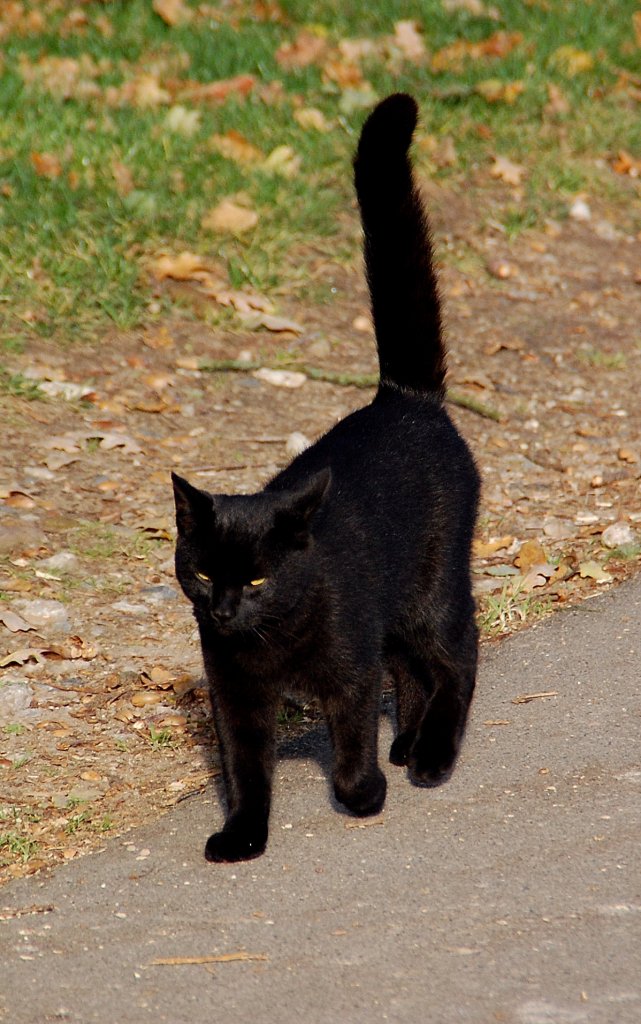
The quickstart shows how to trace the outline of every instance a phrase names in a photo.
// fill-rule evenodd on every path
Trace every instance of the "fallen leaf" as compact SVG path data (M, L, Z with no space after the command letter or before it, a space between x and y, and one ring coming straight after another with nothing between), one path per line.
M631 464L635 464L639 462L639 455L637 451L625 447L618 449L617 456L619 460Z
M475 85L475 92L483 98L487 103L505 103L509 105L513 105L524 90L524 84L520 81L505 82L498 79L489 79L480 82Z
M256 76L249 74L241 74L231 78L207 83L192 82L181 88L179 94L182 99L189 100L193 102L205 102L224 103L230 95L234 95L243 97L248 95L254 88L256 84Z
M180 281L188 281L193 280L198 281L207 280L213 274L219 273L218 269L202 257L189 251L184 251L176 256L162 255L150 261L148 265L151 272L158 281L168 278Z
M641 173L641 160L635 158L625 150L619 150L617 156L612 162L612 169L617 173L623 175L627 175L634 178L638 178Z
M37 175L43 177L50 179L57 179L62 174L62 167L59 158L54 154L46 152L41 153L37 152L31 152L30 157L31 163Z
M152 5L153 10L171 27L189 22L192 16L192 11L184 2L184 0L153 0Z
M111 169L118 193L122 196L127 196L134 190L135 186L132 171L122 162L114 160L111 165Z
M23 665L30 661L34 661L42 665L45 660L41 649L31 648L22 648L14 651L0 660L0 669L12 665Z
M548 102L545 107L545 113L549 116L564 115L570 112L571 107L567 98L559 86L552 82L547 82Z
M238 132L232 129L223 135L219 134L212 135L209 140L209 146L227 159L246 165L257 163L265 160L265 154L257 147Z
M8 609L4 608L0 608L0 621L12 632L26 632L35 629L35 626L25 621L22 617Z
M633 29L635 37L636 45L641 48L641 11L637 11L632 14Z
M284 43L277 49L275 57L280 66L286 70L293 70L306 67L314 63L319 63L326 54L328 49L327 39L321 34L314 33L306 29L302 29L293 41Z
M25 493L20 491L10 491L8 495L4 500L4 504L9 507L23 509L31 509L35 507L35 500Z
M301 158L296 153L292 147L288 145L280 145L273 149L264 161L261 169L269 173L273 173L281 175L286 178L290 179L297 175L301 164Z
M486 542L475 540L473 544L473 553L475 557L482 558L486 558L498 551L509 547L514 542L515 538L511 535L507 535L500 537L491 539Z
M494 157L494 162L490 170L491 177L499 179L512 186L517 186L521 184L523 177L526 173L526 168L515 163L505 156L499 155Z
M536 540L525 541L521 547L513 563L520 568L522 572L527 572L531 567L547 564L547 556L540 542Z
M430 64L432 70L436 73L449 70L461 70L466 61L484 58L502 58L506 56L523 41L523 35L519 32L510 33L505 31L497 31L484 40L476 42L460 39L436 52L432 57Z
M574 77L578 74L592 70L594 66L594 57L590 53L578 49L570 44L566 44L559 47L551 56L549 60L550 66L558 70L569 77Z
M197 110L190 109L178 104L169 109L165 119L165 125L169 130L188 138L194 135L198 130L200 126L201 113Z
M288 318L276 316L268 313L248 313L243 316L244 323L251 329L255 329L262 327L275 333L286 332L290 332L296 334L302 334L304 331L304 327L295 321Z
M394 28L394 35L392 39L393 45L398 48L406 59L414 63L420 63L424 58L426 54L425 44L421 34L419 24L414 20L402 20L395 23Z
M332 126L326 119L322 111L316 108L306 107L294 112L294 118L299 125L305 130L312 129L319 132L324 133L328 132Z
M598 563L592 559L579 564L579 573L582 578L590 578L594 580L598 583L611 583L614 577Z
M136 707L144 707L159 703L163 700L163 694L156 691L147 690L132 694L131 703Z
M240 234L255 227L259 219L257 212L241 206L229 199L223 199L219 204L208 212L201 221L202 228L222 233Z

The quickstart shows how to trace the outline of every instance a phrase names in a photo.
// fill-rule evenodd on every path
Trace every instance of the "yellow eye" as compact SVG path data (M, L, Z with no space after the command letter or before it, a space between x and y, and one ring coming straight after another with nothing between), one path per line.
M195 574L198 579L204 582L211 582L211 579L205 574L200 572L196 572Z
M250 585L253 587L257 587L260 586L266 582L266 578L260 578L250 581Z

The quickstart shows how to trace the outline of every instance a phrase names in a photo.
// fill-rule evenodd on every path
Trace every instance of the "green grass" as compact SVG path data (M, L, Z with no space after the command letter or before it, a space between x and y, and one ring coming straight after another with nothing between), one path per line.
M641 118L632 98L614 88L620 69L639 74L631 20L638 0L550 0L546 3L492 0L500 20L446 11L439 0L376 0L368 4L337 5L333 0L282 0L283 21L257 22L252 4L221 5L219 18L171 28L152 12L150 0L89 1L81 6L89 21L83 33L63 31L73 1L52 6L44 0L24 6L45 12L43 31L30 34L10 33L3 41L4 62L0 82L0 346L13 352L35 335L70 341L114 325L126 329L164 314L171 302L166 296L149 309L159 296L145 269L147 258L162 251L176 253L188 248L222 262L234 287L307 295L316 245L342 263L351 261L358 247L352 209L350 158L364 110L352 103L319 65L284 71L275 58L278 46L295 38L302 26L313 24L333 47L345 38L389 36L397 19L418 19L430 55L459 40L479 42L498 30L523 33L523 40L501 59L476 59L435 73L428 62L389 61L384 51L362 62L362 75L379 97L399 88L413 92L421 102L424 134L454 137L458 158L454 166L438 168L419 146L416 159L423 170L454 189L484 182L492 156L498 152L527 167L521 199L507 198L502 222L511 236L536 225L545 214L562 215L571 196L584 189L632 211L628 228L639 230L641 220L630 201L631 184L596 162L623 148L641 157ZM141 73L157 73L160 88L172 80L204 82L250 73L263 85L282 82L282 100L265 102L257 90L245 100L232 95L221 105L196 104L177 95L173 103L141 108L129 102L109 103L107 89L118 89ZM301 160L299 172L293 178L267 173L261 164L241 165L211 149L210 137L234 130L267 155L276 145L290 145ZM94 62L85 80L97 95L56 96L36 82L26 83L24 71L53 57ZM201 217L224 197L242 192L259 215L258 227L238 238L215 235L201 228ZM486 102L476 88L489 79L524 84L515 104ZM593 55L593 69L571 76L553 58L561 44ZM326 133L303 129L293 118L296 103L319 108L333 127ZM194 133L187 136L167 126L168 109L177 103L200 115ZM561 88L570 108L566 114L546 115L549 82ZM134 188L124 195L114 179L114 167L121 163L130 171ZM54 157L55 176L43 175L33 161L34 152ZM3 372L0 391L23 386ZM109 38L100 30L101 17L113 27Z

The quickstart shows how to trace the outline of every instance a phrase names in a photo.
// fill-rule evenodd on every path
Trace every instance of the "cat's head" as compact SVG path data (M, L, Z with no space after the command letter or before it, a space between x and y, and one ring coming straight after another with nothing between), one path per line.
M331 471L325 468L311 477L296 490L266 491L250 495L217 495L199 489L172 473L177 521L176 576L185 594L192 603L199 623L215 633L222 635L253 633L266 638L304 604L314 577L312 525L329 489Z

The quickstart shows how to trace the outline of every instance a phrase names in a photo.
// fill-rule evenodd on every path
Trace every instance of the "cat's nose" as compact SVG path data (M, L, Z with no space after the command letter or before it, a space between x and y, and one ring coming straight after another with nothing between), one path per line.
M228 606L222 606L211 611L211 617L219 625L227 624L234 616L234 610Z

